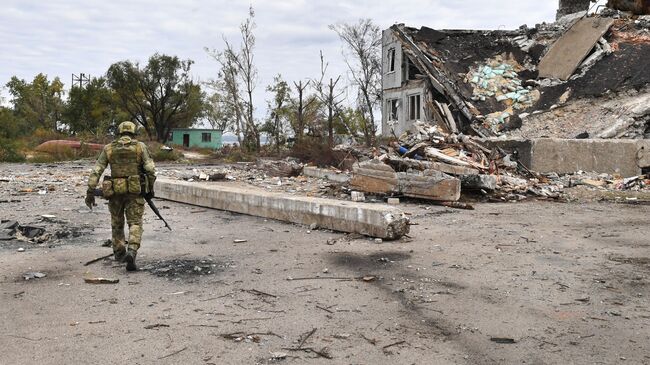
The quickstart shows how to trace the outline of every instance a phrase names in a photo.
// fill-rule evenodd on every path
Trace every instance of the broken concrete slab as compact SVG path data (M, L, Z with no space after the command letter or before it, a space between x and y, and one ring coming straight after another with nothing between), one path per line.
M351 177L345 173L309 166L304 167L302 172L304 176L325 179L335 182L343 184L350 182Z
M397 173L389 166L378 160L374 159L372 160L363 162L359 164L355 164L353 168L354 173L350 183L350 187L369 193L374 193L381 194L394 193L399 191L398 186Z
M409 220L404 213L397 209L386 205L358 203L319 198L292 196L264 191L248 187L233 186L223 183L211 183L197 184L160 178L155 183L156 194L159 198L211 208L307 225L315 223L321 228L344 232L357 233L387 239L398 239L409 232Z
M281 160L270 160L258 159L256 163L257 167L266 172L269 176L278 177L293 177L298 176L301 174L303 167L300 163L291 159Z
M400 194L410 197L440 201L457 201L460 197L460 181L448 175L436 170L425 170L424 172L410 173L396 172L388 165L378 160L370 160L354 166L354 174L350 184L351 187L365 192L381 194Z
M625 176L634 176L642 174L642 169L650 166L650 157L648 153L650 149L650 141L644 140L578 139L566 139L542 138L529 140L521 139L487 139L486 142L490 145L502 148L507 151L516 151L520 162L529 169L542 173L549 173L553 172L561 174L582 171L605 173L615 173Z
M497 177L494 175L461 175L459 177L461 182L461 186L463 189L478 190L496 190L497 186Z
M398 173L399 187L399 191L405 196L429 200L440 201L456 201L460 199L461 187L460 180L438 171L432 170L425 170L422 174L402 173Z
M611 18L591 17L593 18L584 18L575 23L568 31L554 43L546 54L540 61L539 66L539 77L564 80L568 80L603 35L607 32L615 20Z

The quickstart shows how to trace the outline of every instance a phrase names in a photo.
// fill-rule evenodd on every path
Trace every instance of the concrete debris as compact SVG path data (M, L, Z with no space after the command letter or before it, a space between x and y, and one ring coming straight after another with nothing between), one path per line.
M256 163L257 167L262 170L266 172L269 176L276 177L293 177L298 176L302 173L303 167L298 161L293 159L288 158L284 160L270 160L258 159Z
M365 200L365 195L363 192L353 191L351 193L351 200L354 202L364 202Z
M324 169L311 166L305 166L302 171L302 174L305 176L324 179L332 181L338 183L346 183L350 181L350 176L344 172L338 170L332 169Z
M84 281L87 283L92 284L115 284L119 283L119 279L117 278L113 278L93 277L84 277Z
M28 280L37 279L43 278L47 276L47 274L40 272L28 272L24 274L23 275L24 280Z

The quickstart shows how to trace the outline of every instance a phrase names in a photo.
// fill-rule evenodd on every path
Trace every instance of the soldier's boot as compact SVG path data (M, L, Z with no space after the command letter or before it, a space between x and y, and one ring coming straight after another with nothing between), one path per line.
M123 262L125 258L126 254L126 249L123 248L123 249L114 250L114 257L115 261L119 262Z
M137 267L135 263L137 252L138 251L131 250L129 249L126 253L124 259L126 263L126 270L129 271L136 271Z

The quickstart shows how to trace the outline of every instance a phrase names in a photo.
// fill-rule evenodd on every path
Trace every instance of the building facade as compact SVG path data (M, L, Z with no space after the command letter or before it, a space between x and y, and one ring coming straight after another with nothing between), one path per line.
M403 53L402 44L395 36L391 29L383 30L382 39L382 87L383 91L382 112L382 132L383 136L399 135L408 129L413 122L422 119L423 107L423 95L425 88L425 83L418 70Z
M177 128L179 129L172 129L171 135L169 140L172 145L181 146L185 148L201 148L218 149L222 147L222 131L211 129L190 129L192 128L183 129Z

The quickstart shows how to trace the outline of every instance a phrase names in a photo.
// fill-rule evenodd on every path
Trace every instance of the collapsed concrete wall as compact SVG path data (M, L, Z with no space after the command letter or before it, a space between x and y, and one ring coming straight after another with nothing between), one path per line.
M418 82L422 85L419 99L422 110L417 120L439 126L451 133L461 132L485 137L505 135L519 129L530 116L552 112L579 103L600 110L600 99L608 98L614 106L618 100L622 103L632 92L638 92L635 98L644 98L650 84L650 69L646 66L650 55L650 21L630 17L611 9L604 9L601 15L566 17L558 23L537 25L533 30L524 26L514 31L436 30L424 27L417 29L398 24L391 27L392 36L384 35L384 39L390 41L387 45L403 52L402 58L414 80L402 80L398 88L395 83L384 89L384 107L389 99L400 100L398 122L392 125L384 120L383 134L388 137L399 134L412 126L415 120L409 114L409 88ZM589 135L604 138L643 138L648 128L648 111L644 109L643 113L635 112L629 119L623 110L615 120L622 120L611 133ZM558 125L559 134L542 134L535 137L577 138L576 134L562 134L563 125L558 121L548 126L552 129ZM584 109L584 118L575 119L585 127L593 113ZM391 112L385 108L384 116ZM595 133L595 128L585 128Z

